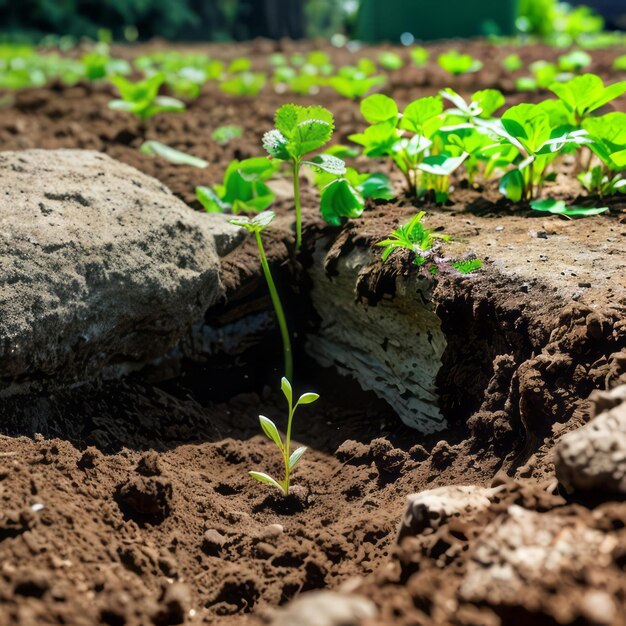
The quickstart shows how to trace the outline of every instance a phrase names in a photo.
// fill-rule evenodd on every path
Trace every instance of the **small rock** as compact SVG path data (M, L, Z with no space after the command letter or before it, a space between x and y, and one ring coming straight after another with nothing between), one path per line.
M191 606L191 592L188 584L176 582L166 587L161 598L159 609L154 621L159 626L171 626L183 624L187 614Z
M375 618L377 611L376 607L372 601L361 596L344 594L331 591L313 591L302 595L282 609L276 612L274 618L271 622L271 626L359 626L363 620Z
M268 559L274 556L277 552L277 548L269 543L263 542L259 542L255 547L255 553L258 558L264 559Z
M136 472L141 475L150 477L153 476L158 476L162 475L162 470L158 453L152 450L143 455L140 459L137 465Z
M346 440L336 450L335 454L340 461L344 463L349 463L357 465L360 464L368 463L370 458L370 447L363 443L351 440Z
M473 485L469 486L446 486L407 496L407 504L401 521L397 539L398 543L407 536L414 536L422 534L427 529L435 530L445 524L453 517L463 517L469 521L474 519L489 508L491 504L490 497L500 490L496 488L486 488Z
M136 516L154 523L159 523L169 515L172 507L173 491L171 481L163 477L153 477L147 478L136 476L119 485L116 492L116 498L121 509L132 516Z
M282 535L284 531L284 527L280 524L274 523L276 524L271 524L263 528L259 534L259 538L266 540L276 540Z
M421 444L416 444L409 449L409 455L415 462L420 462L428 458L429 454L427 450Z
M599 590L586 591L582 599L580 607L583 614L589 621L595 624L612 624L616 616L616 609L614 601L607 592Z
M215 529L209 529L204 533L203 538L202 548L205 553L211 556L217 556L225 544L226 538Z
M453 462L457 455L457 451L445 440L440 440L434 447L431 452L431 459L432 465L440 469L446 468Z
M563 436L555 450L555 465L556 475L562 485L569 491L626 493L626 402L621 402L612 408L596 416L592 421L578 429ZM626 388L626 384L613 391L614 396L621 397ZM601 405L612 401L600 396L598 401Z

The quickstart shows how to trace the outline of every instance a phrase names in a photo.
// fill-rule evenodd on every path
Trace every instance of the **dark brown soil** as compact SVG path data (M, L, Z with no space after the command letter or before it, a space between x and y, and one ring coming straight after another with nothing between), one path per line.
M458 589L478 527L469 524L450 537L441 532L399 549L393 545L406 494L449 484L490 485L495 476L507 483L499 504L480 528L514 504L584 520L592 528L617 531L626 524L624 503L571 502L556 494L551 452L560 435L589 420L588 393L626 381L625 200L611 199L611 214L579 222L530 217L527 209L502 202L493 184L476 191L455 180L457 188L448 207L403 199L370 205L364 216L338 231L325 227L314 210L306 209L307 246L330 235L326 265L331 274L335 260L355 247L369 247L423 205L433 223L455 237L454 252L473 251L487 261L480 279L443 276L435 289L435 302L448 343L439 378L442 407L452 428L436 437L424 437L402 425L390 406L330 370L323 370L299 354L300 387L321 392L320 403L302 409L295 426L296 440L310 448L296 473L293 494L286 500L251 482L246 470L279 471L275 449L258 431L258 414L284 420L284 404L274 391L280 360L274 334L262 334L249 350L203 362L183 358L169 378L157 369L122 382L97 383L44 396L5 400L0 407L0 626L81 625L257 624L300 592L341 585L359 575L361 590L377 602L381 617L371 624L599 624L581 609L562 611L590 588L608 589L617 606L616 618L602 623L624 624L626 593L623 552L608 569L590 568L547 591L537 584L508 611L459 600ZM219 182L229 160L260 155L260 138L285 97L268 90L253 100L227 98L210 85L182 116L164 116L149 122L145 137L137 123L105 107L113 93L105 87L83 85L32 90L16 94L13 106L0 111L0 144L4 150L58 147L99 149L161 180L195 209L194 186ZM505 90L510 105L522 99L498 63L512 49L460 43L486 63L482 72L450 81L436 65L393 72L386 90L404 103L448 85L465 94L490 85ZM224 259L224 277L229 301L206 315L215 326L269 310L253 243L249 240ZM285 292L306 292L310 250L292 260L293 239L287 218L281 218L268 237L268 250ZM383 268L376 259L354 290L371 304L392 294L394 277L417 270L402 256ZM153 138L209 160L207 170L170 165L137 152L144 138ZM318 96L288 100L325 103L336 116L339 141L362 126L358 105L324 92ZM288 303L296 331L307 332L316 322L304 297ZM232 122L244 126L244 136L221 148L209 138L212 128ZM593 70L614 81L626 76L608 72L616 51L593 51ZM247 47L219 48L221 57L266 53L275 45L259 41ZM580 191L566 179L567 162L551 194L573 200ZM555 57L555 51L537 46L518 50L525 61ZM277 211L292 208L279 185ZM304 205L315 206L315 193L305 190ZM338 61L346 61L347 51L335 51Z

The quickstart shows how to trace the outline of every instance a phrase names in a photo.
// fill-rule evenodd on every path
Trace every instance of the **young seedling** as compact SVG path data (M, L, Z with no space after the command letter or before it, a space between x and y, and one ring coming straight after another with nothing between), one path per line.
M550 198L533 201L529 204L534 211L548 212L554 214L561 215L570 219L578 217L586 217L598 215L607 211L609 207L595 207L569 206L562 200L557 200Z
M310 404L314 402L319 398L318 394L310 392L302 394L295 404L293 404L293 393L291 385L287 377L283 377L281 381L281 389L288 403L288 414L286 435L284 442L274 422L265 416L259 415L260 424L263 431L271 441L273 441L280 451L285 470L283 480L277 480L265 473L250 470L249 475L257 481L273 486L283 493L283 495L288 496L290 487L291 474L307 449L304 445L291 452L291 443L292 425L295 412L298 406Z
M211 188L203 186L196 187L196 196L201 203L208 212L257 213L268 208L275 199L275 195L265 183L270 178L277 172L277 164L264 157L241 160L233 160L229 165L225 173L222 185L215 185Z
M396 53L389 51L384 51L379 54L378 58L378 62L381 67L386 70L391 71L398 70L402 68L404 63L401 56Z
M164 159L173 164L178 165L184 165L203 169L208 166L208 162L204 160L156 141L150 140L143 143L139 151L150 156L157 156Z
M340 69L339 75L331 77L328 81L328 85L334 89L339 95L353 100L362 98L374 88L378 86L383 86L386 81L386 77L382 75L370 75L357 67L346 66Z
M244 97L253 97L259 94L264 87L267 81L266 75L261 72L253 72L245 71L234 75L230 78L219 83L219 89L223 92L232 95Z
M553 83L549 89L557 95L570 115L570 120L573 125L580 127L585 119L594 111L605 105L626 92L626 80L606 86L600 78L593 74L582 74L565 83Z
M131 113L137 117L143 122L157 114L165 112L182 112L185 108L184 103L174 98L158 95L158 91L164 81L164 75L156 74L147 79L133 83L120 76L111 77L111 82L116 86L122 98L109 102L109 108Z
M293 186L296 217L296 249L299 250L302 244L302 216L300 194L300 170L303 165L328 172L338 177L337 182L340 186L332 185L326 188L325 193L331 195L322 196L322 205L325 201L334 203L340 199L350 201L346 193L346 187L341 178L346 172L345 163L339 158L322 154L312 157L307 156L330 141L334 127L334 120L330 111L320 106L305 107L293 104L285 104L277 110L275 116L275 128L265 133L263 137L263 146L271 158L290 163L293 179Z
M415 66L420 67L426 64L428 60L429 56L428 50L420 46L415 46L417 47L412 48L409 53L412 61Z
M514 72L519 70L523 68L523 63L519 55L515 53L513 53L506 56L502 61L502 67L509 72Z
M234 217L228 221L233 224L244 228L254 235L257 243L259 257L279 326L283 347L284 370L286 379L293 379L293 360L290 336L283 307L269 267L262 240L261 233L275 219L274 211L264 211L253 218L242 216ZM293 416L290 403L290 423Z
M522 157L515 169L508 172L502 177L499 187L504 196L514 201L535 199L540 195L548 174L546 169L565 147L575 147L591 143L585 130L569 131L553 126L550 115L542 105L520 104L505 111L501 118L502 128L493 127L500 136L502 142L516 148Z
M446 235L442 235L435 233L430 229L425 228L422 221L427 212L421 211L412 218L408 222L392 232L386 239L376 244L384 249L381 257L383 262L387 261L391 254L399 249L405 249L414 253L414 264L420 266L425 264L427 260L431 258L439 247L442 241L447 241L451 238Z
M243 127L236 125L225 125L216 128L211 134L211 138L220 145L224 146L234 139L241 137L243 133Z
M588 192L605 196L612 195L618 192L626 193L626 179L621 178L621 172L626 169L626 113L614 112L598 117L591 117L583 121L583 128L588 132L592 142L588 145L593 154L597 156L601 163L593 166L589 163L585 172L579 174L578 178Z
M442 242L451 240L449 236L435 233L430 229L424 227L422 220L426 213L422 211L417 214L405 224L392 232L387 239L376 244L384 248L381 258L385 263L395 251L402 249L408 250L414 254L413 263L419 267L425 266L430 261L428 269L431 274L437 274L440 268L452 269L462 274L467 274L482 268L482 260L476 258L455 260L441 257L438 253Z
M452 49L447 52L440 55L437 60L438 64L446 71L456 76L479 71L482 67L482 62L474 58L468 54L461 54L456 50Z

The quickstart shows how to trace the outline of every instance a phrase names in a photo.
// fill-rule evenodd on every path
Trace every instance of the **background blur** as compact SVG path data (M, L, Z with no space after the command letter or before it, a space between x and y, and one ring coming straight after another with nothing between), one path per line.
M604 26L609 29L626 29L626 0L588 0L583 4L575 0L566 5L555 0L0 0L0 35L4 40L36 42L49 35L78 39L85 37L96 39L106 32L108 37L118 41L144 40L160 37L172 40L211 41L243 40L258 37L282 38L327 37L338 34L369 41L399 41L402 36L419 40L482 35L509 35L517 32L543 36L555 33L597 32Z

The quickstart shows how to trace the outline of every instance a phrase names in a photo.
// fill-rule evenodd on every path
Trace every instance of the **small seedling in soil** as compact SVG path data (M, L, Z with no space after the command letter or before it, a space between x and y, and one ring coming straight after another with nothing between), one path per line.
M591 166L590 162L586 171L579 174L578 178L588 192L605 196L612 195L618 192L626 193L626 180L622 178L620 172L626 169L626 113L614 112L598 117L591 117L583 122L583 126L591 138L592 142L589 146L591 150L600 160L602 164Z
M286 379L293 379L293 360L290 337L284 312L269 266L262 241L261 233L273 220L275 217L274 211L264 211L253 218L249 218L244 216L234 217L228 221L233 224L244 228L254 235L257 243L259 256L262 267L278 322L283 345L284 369Z
M456 50L452 49L447 52L440 55L437 60L438 64L446 71L456 76L479 71L482 67L482 62L468 54L461 54Z
M320 106L305 107L293 104L285 104L277 110L275 116L275 128L265 133L263 137L263 145L270 158L291 163L296 219L296 250L300 249L302 242L302 222L300 192L300 169L304 165L330 173L337 177L335 183L327 186L324 190L321 199L322 213L326 204L352 216L358 198L352 196L350 187L343 177L346 171L345 163L337 157L322 154L312 157L306 156L320 148L330 141L334 128L334 120L330 111Z
M379 54L378 58L378 62L381 67L389 71L398 70L402 68L404 63L401 56L396 53L388 51L384 51Z
M502 67L509 72L514 72L523 68L523 63L521 59L518 54L512 53L504 58L502 61Z
M501 142L515 147L522 158L517 164L516 168L506 173L502 178L499 186L501 193L513 201L532 200L539 196L548 177L547 168L564 149L587 144L591 141L584 130L570 130L554 125L547 109L540 104L519 104L505 111L501 118L502 128L493 127L501 137Z
M415 66L420 67L426 64L428 60L429 56L429 52L424 47L418 46L411 49L409 53L412 61Z
M357 68L347 66L340 69L339 75L328 78L328 85L336 91L339 95L353 100L365 97L373 88L384 85L386 81L385 76L379 75L368 75Z
M261 72L252 72L247 71L237 74L219 83L219 89L226 94L245 97L253 97L259 94L264 87L267 81L266 75Z
M318 394L310 392L302 394L294 406L292 387L287 377L283 377L281 381L281 389L288 403L288 414L286 435L283 441L274 422L265 416L259 416L261 427L264 432L276 445L280 451L285 469L285 475L283 480L279 481L264 473L255 471L249 471L250 476L260 482L274 486L282 492L285 496L289 495L291 474L307 449L304 445L291 452L291 438L293 417L298 406L314 403L319 398Z
M442 243L451 240L449 236L435 233L432 229L428 229L423 225L422 220L426 214L423 210L417 214L406 223L391 233L388 238L376 244L384 249L381 256L383 263L388 260L392 253L400 249L408 250L414 254L413 263L419 267L425 266L430 262L428 269L431 274L437 274L440 269L453 269L462 274L467 274L482 268L482 259L450 259L442 257L438 254Z
M215 185L211 188L199 185L195 190L196 196L207 212L257 213L268 208L275 199L275 195L265 183L270 178L277 172L277 164L264 157L257 157L240 161L235 159L230 163L225 173L222 185Z
M243 132L243 128L236 125L226 125L216 128L211 134L211 138L220 145L227 145L229 142L242 136Z
M164 81L164 75L156 74L147 79L133 83L119 76L112 77L111 82L118 88L121 98L108 103L110 109L130 112L144 122L155 115L165 112L182 112L185 108L184 103L174 98L158 95L158 91Z

